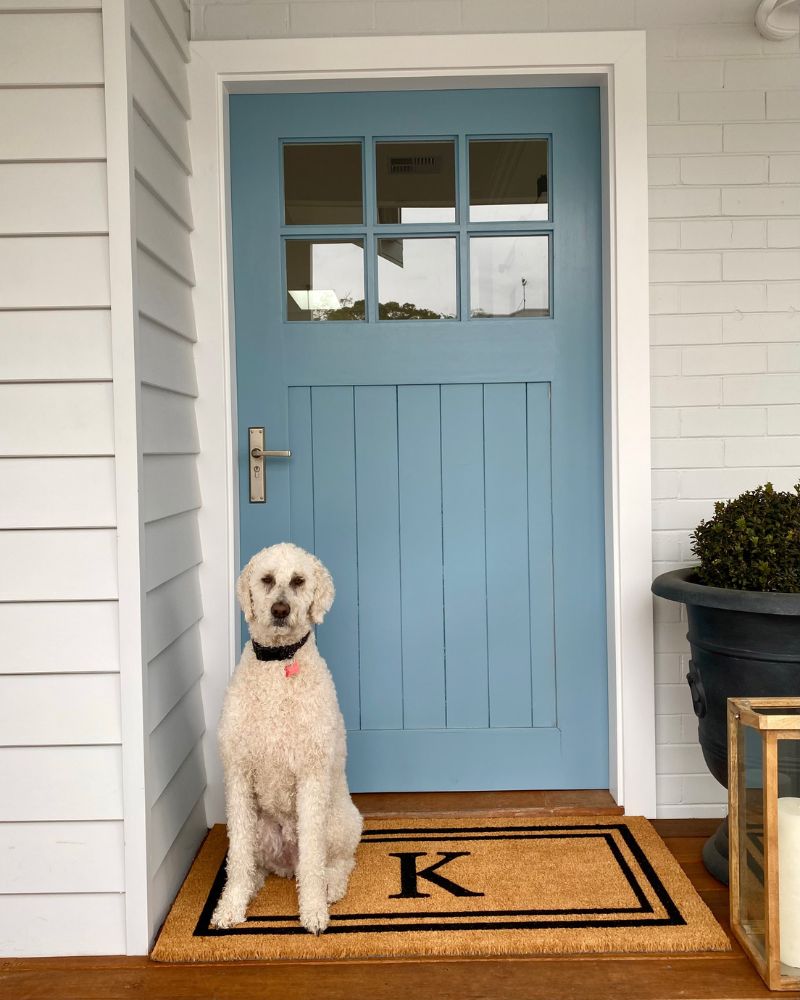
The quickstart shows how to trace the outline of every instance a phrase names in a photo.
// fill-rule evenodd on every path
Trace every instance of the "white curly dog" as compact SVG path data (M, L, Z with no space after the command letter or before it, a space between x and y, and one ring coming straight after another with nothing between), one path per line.
M345 772L346 751L345 730L331 675L316 646L313 626L322 622L336 594L330 574L317 558L293 544L283 543L262 550L251 559L238 578L237 592L251 635L227 690L218 733L224 770L229 843L226 884L211 922L223 929L244 921L248 903L259 890L267 873L297 878L300 924L313 934L323 932L329 923L328 905L345 896L363 820L350 798Z

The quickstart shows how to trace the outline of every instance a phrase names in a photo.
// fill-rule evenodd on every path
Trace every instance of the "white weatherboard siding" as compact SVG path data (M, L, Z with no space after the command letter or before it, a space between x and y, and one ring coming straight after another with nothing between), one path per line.
M194 409L191 219L188 191L188 9L178 0L149 0L0 5L0 566L0 955L144 952L153 938L206 830L202 738L205 727L201 696L199 488L194 460L199 448Z
M143 527L145 710L147 770L149 928L151 935L159 928L207 828L203 800L205 777L201 751L205 722L200 689L202 658L199 631L202 607L197 574L202 555L197 516L200 500L195 457L200 450L194 409L197 392L193 353L195 334L192 294L194 279L190 241L192 221L188 190L190 169L187 123L190 114L186 62L188 58L188 9L178 0L138 0L130 4L130 83L133 106L131 129L134 181L132 194L137 284L137 370L140 383L141 512Z
M125 952L125 903L118 635L111 343L101 14L82 3L83 12L0 13L0 471L0 916L0 953L8 955L110 953Z
M800 194L800 60L797 38L778 43L762 39L753 24L756 0L458 0L364 0L360 3L193 0L193 38L226 39L379 34L647 29L650 198L653 535L653 574L690 562L689 533L699 519L713 513L713 502L770 479L779 488L789 488L800 476ZM707 773L697 741L697 725L685 679L689 652L680 607L660 600L655 605L658 813L666 817L722 815L726 793Z

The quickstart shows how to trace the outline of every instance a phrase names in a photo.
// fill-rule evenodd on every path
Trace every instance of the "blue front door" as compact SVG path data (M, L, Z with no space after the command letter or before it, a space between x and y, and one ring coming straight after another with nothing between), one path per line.
M333 573L338 597L317 638L333 674L348 731L350 782L359 791L608 787L603 472L600 130L596 88L457 90L231 96L230 133L242 561L265 545L288 539L318 554ZM267 502L249 502L248 427L266 427L266 449L291 449L291 460L266 460Z

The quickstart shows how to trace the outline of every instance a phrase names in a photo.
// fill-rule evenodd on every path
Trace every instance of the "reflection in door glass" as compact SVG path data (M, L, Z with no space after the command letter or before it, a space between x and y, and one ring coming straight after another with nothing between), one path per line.
M362 148L359 142L343 143L288 143L283 147L284 189L284 217L286 225L313 225L360 224L363 220L362 167Z
M456 238L385 238L377 240L378 266L379 319L399 320L434 319L451 319L457 316Z
M470 315L475 318L504 316L525 317L549 315L549 241L547 236L508 235L496 237L483 236L470 238Z
M291 321L363 320L365 315L364 302L364 259L363 240L335 240L317 241L292 239L285 242L287 291L287 319Z
M548 220L548 159L546 139L506 139L500 140L469 140L469 188L470 202L469 219L475 222Z
M376 176L378 224L445 222L455 222L455 141L417 141L413 142L376 142Z

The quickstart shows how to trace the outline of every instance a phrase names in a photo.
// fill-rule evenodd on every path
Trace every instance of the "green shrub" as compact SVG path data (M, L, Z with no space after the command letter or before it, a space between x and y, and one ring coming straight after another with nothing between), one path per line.
M695 574L700 583L712 586L743 590L800 593L800 483L794 487L794 492L776 492L770 482L729 501L715 503L715 514L709 521L702 520L692 535L692 550L701 560Z

